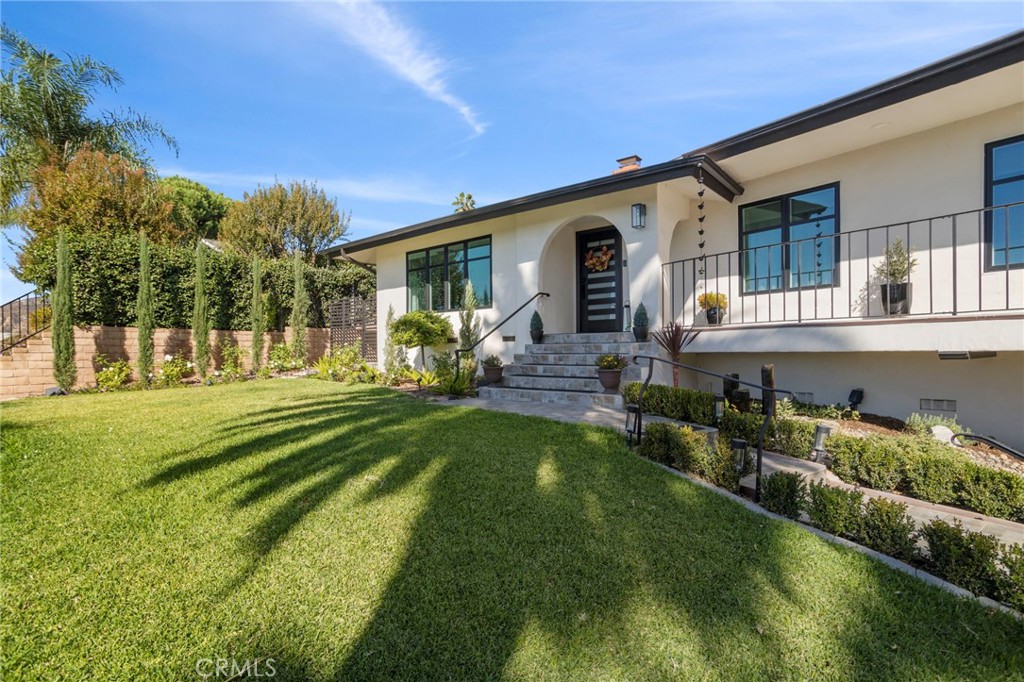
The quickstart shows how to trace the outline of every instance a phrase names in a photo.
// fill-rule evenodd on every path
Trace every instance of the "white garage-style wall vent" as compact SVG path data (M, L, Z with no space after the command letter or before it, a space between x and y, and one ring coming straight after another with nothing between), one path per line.
M955 412L957 408L956 404L956 400L927 398L920 398L920 409L930 411Z

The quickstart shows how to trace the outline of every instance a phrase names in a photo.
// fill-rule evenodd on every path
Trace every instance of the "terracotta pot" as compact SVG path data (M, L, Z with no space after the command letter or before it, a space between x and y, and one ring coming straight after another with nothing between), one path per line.
M606 392L615 392L620 386L622 370L616 369L598 369L598 377L602 386Z

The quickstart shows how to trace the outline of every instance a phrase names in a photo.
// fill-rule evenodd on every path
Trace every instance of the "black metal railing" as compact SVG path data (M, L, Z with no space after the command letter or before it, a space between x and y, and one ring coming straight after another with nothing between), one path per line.
M851 319L1024 311L1024 244L1019 243L1019 230L1024 228L1024 201L1016 203L838 233L819 233L811 237L670 262L663 265L662 301L664 318L694 325L704 318L697 299L701 293L722 293L728 298L728 309L721 325ZM909 269L910 296L905 309L891 304L892 293L883 296L879 269L891 264ZM910 252L904 262L889 262L898 239Z
M1008 445L990 437L969 433L956 433L950 438L950 442L959 446L963 446L965 441L974 441L983 443L1000 450L1018 459L1024 460L1024 452L1015 449Z
M0 345L0 353L4 353L21 344L50 327L51 314L49 295L45 292L37 290L25 294L0 306L0 334L2 338Z
M689 370L701 374L714 377L740 385L761 390L765 416L764 420L759 431L756 458L755 493L755 501L760 501L764 439L769 424L774 415L777 394L785 394L796 400L795 393L788 390L742 381L735 377L710 371L702 368L669 360L651 355L638 354L633 357L633 362L639 366L641 358L648 361L648 372L639 392L636 407L634 430L639 444L642 438L643 408L643 397L654 375L654 363L659 362L675 367ZM766 394L770 395L772 399L765 399Z
M473 352L487 338L514 317L536 299L540 297L550 297L550 294L545 292L538 292L498 323L471 346L465 349L457 349L455 352L455 376L458 377L461 369L461 355Z

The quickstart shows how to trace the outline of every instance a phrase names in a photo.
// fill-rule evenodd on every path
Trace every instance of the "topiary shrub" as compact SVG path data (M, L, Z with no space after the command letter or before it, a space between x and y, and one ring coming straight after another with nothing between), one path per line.
M794 520L798 518L806 506L807 498L807 488L804 475L794 472L779 471L765 478L762 483L761 490L760 504L768 510Z
M775 418L770 426L771 437L765 448L794 458L807 459L811 457L813 453L816 425L811 422L786 418Z
M865 503L860 538L862 543L875 550L906 562L911 562L917 558L915 523L907 513L907 505L883 498L871 498Z
M1002 547L1000 559L1006 573L1001 582L999 599L1020 611L1024 612L1024 545L1017 544Z
M433 311L427 310L409 312L394 321L390 330L395 343L411 348L416 347L420 348L421 354L421 363L425 364L424 348L440 346L448 343L449 338L454 337L454 331L451 323L448 319Z
M976 594L999 598L1003 576L998 566L1000 543L994 537L979 533L964 530L958 520L952 525L937 519L924 526L921 533L927 543L929 556L928 564L932 571L941 577Z
M856 490L847 490L813 482L809 487L808 503L806 510L812 524L828 533L853 539L860 537L863 494Z
M674 467L682 471L691 472L706 477L711 459L708 440L706 434L688 427L684 427L679 430L679 448L676 452L672 463Z
M746 440L750 445L756 447L764 417L758 414L739 412L728 408L724 413L719 425L720 437L727 440L740 439ZM769 431L765 433L766 444L770 435L770 424Z
M638 454L653 461L667 465L672 465L680 456L679 454L683 447L680 429L673 425L660 422L655 422L644 426L642 438L637 450Z
M719 437L716 448L708 448L709 460L706 471L702 473L703 477L718 486L734 493L739 493L741 477L750 471L749 454L745 459L742 470L737 469L733 453L729 446L729 441Z

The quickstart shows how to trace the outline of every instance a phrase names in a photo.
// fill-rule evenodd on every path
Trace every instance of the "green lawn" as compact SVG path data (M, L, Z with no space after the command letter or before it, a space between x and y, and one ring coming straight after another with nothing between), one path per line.
M277 380L215 387L26 400L2 405L2 679L197 679L197 659L273 660L277 679L838 679L1024 679L1024 624L956 598L794 527L768 520L631 455L613 431L424 403L383 389L351 388L309 380Z

